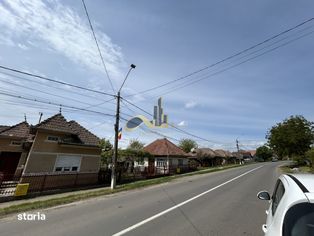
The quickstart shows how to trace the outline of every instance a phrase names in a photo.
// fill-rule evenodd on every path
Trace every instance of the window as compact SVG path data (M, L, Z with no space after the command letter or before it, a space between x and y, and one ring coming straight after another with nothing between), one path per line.
M56 160L54 171L57 172L66 172L75 171L79 171L80 166L81 162L81 157L79 156L58 156Z
M164 159L157 159L156 166L159 167L165 167L166 165L166 160Z
M284 186L280 180L278 180L276 184L276 185L273 196L272 197L272 215L274 215L279 204L285 192L285 190Z
M285 216L283 226L283 235L286 236L298 236L300 235L305 236L309 236L314 235L314 204L312 203L302 203L295 205L288 210Z
M22 144L22 142L20 141L13 141L12 140L11 145L17 146L21 146Z
M57 142L59 141L59 137L57 136L47 136L47 139L48 141Z

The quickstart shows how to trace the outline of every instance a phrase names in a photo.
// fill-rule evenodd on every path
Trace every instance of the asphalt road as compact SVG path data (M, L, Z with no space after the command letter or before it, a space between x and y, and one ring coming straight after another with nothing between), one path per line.
M38 211L46 216L46 221L34 221L18 220L18 214L0 220L0 236L20 235L35 236L65 235L69 236L120 235L202 235L214 236L229 235L262 235L261 226L265 221L266 217L265 213L268 203L257 199L256 195L258 191L263 190L272 191L278 175L277 166L283 163L261 163L209 174L181 178L169 183L138 190L118 193L110 196L101 197L59 207Z

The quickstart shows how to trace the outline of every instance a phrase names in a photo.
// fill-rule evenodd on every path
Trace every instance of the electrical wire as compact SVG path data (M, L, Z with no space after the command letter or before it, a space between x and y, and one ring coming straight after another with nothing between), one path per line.
M201 72L218 65L224 62L236 57L262 45L267 43L274 39L279 37L292 31L314 20L314 18L310 18L310 19L304 21L288 29L283 31L256 44L238 52L221 60L210 65L204 67L189 74L162 84L149 89L144 90L137 93L126 96L127 97L133 96L146 93L166 86L173 83L186 79Z
M100 57L108 79L110 83L112 89L114 93L116 93L111 79L110 79L108 71L101 52L96 36L90 19L89 14L87 10L86 4L85 4L84 0L82 0L82 1L85 11L90 27L96 44Z
M251 61L266 54L276 50L289 44L300 39L310 35L314 33L314 31L311 31L311 32L304 34L303 35L284 43L280 45L270 49L264 52L249 58L245 60L231 66L218 71L200 78L196 80L185 83L182 83L181 85L173 87L173 88L161 94L155 96L159 97L173 92L191 85L201 81L212 77L232 69L250 61Z
M91 89L76 85L64 82L58 80L50 79L50 78L23 71L8 67L1 65L0 64L0 68L6 70L21 74L37 78L43 80L47 81L64 85L79 89L87 91L104 95L115 97L116 95L111 94L95 90Z
M97 100L99 100L99 97L92 96L88 94L79 93L79 92L73 90L65 89L66 88L52 86L51 84L44 83L37 80L33 80L33 78L27 78L15 75L1 71L0 70L0 74L1 74L14 78L21 79L25 81L27 81L31 83L35 83L46 87L53 88L55 89L64 91L68 93L75 94L80 96L87 97ZM114 99L115 98L111 99L114 100Z
M20 99L29 101L33 101L39 103L50 105L62 107L73 109L77 109L82 111L89 112L101 115L109 116L114 117L114 115L101 112L97 111L90 110L82 108L80 108L63 104L56 103L52 102L48 102L35 99L23 97L24 96L15 95L4 92L0 92L0 95L9 96L7 97L12 97Z
M186 134L192 137L200 139L200 140L208 142L212 144L212 143L217 144L223 144L212 140L207 139L191 133L179 128L174 125L169 123L168 125L173 128L178 132ZM122 102L124 101L140 110L151 116L153 116L152 114L140 107L131 102L124 98L122 98Z

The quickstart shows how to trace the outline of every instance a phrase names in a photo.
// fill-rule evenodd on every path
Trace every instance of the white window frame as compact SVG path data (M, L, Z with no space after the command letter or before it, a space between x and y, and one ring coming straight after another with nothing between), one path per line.
M159 158L157 159L156 160L156 167L160 168L163 167L161 168L167 167L167 160L165 159Z
M80 171L82 156L76 155L58 155L56 159L54 167L53 172L60 173L74 172L78 172ZM79 160L75 160L74 162L73 158L77 158ZM55 169L60 168L62 169L58 171ZM73 168L78 168L75 170L73 170ZM63 165L61 159L63 159ZM72 159L72 164L71 161L71 157ZM60 162L61 162L61 164L57 163ZM64 160L67 159L68 157L68 160ZM76 162L78 163L73 163Z

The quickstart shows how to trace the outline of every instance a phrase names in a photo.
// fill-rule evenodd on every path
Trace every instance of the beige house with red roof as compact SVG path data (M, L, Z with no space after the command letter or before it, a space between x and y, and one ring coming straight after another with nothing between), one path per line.
M100 160L101 148L98 146L100 139L76 122L72 121L68 122L60 113L49 118L34 126L30 126L25 122L0 131L0 144L1 156L3 151L13 170L13 160L16 167L16 172L20 167L20 183L30 183L30 190L43 190L47 188L51 189L65 186L87 184L95 184L98 180L98 174L100 166ZM8 168L1 164L2 155L0 161L0 170ZM15 153L21 154L18 159ZM19 160L17 165L17 159Z
M188 165L188 154L186 153L180 148L168 140L169 139L163 138L165 139L158 139L151 143L145 147L144 146L144 151L145 151L151 154L154 158L149 160L147 159L145 163L148 167L148 169L156 168L155 169L156 171L160 173L169 173L169 170L179 168L187 167Z

